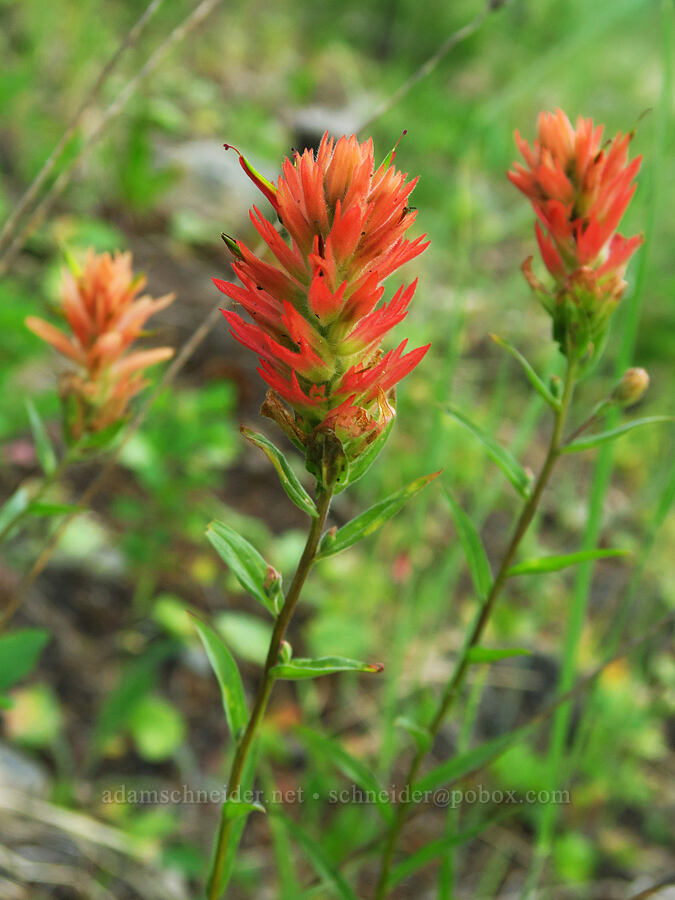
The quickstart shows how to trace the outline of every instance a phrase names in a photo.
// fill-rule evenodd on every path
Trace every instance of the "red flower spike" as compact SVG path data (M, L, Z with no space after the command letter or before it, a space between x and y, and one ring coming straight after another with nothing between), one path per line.
M66 357L78 364L79 371L68 373L62 379L62 398L69 412L66 425L69 439L76 440L86 433L93 434L112 425L124 416L130 399L144 387L143 371L149 367L170 358L174 351L169 346L127 353L128 349L143 332L144 325L149 318L173 302L173 293L154 300L148 296L136 297L146 283L142 276L133 277L131 253L99 254L89 249L81 271L75 267L64 271L61 289L61 307L71 335L66 334L48 322L33 316L26 317L26 326Z
M233 266L242 286L214 279L217 288L237 302L254 322L248 323L236 312L224 311L234 337L259 356L259 374L292 411L294 439L303 434L305 444L317 430L329 429L335 432L352 459L389 423L395 411L386 394L422 360L428 346L404 353L406 341L383 355L380 345L382 338L404 319L417 285L401 286L389 302L381 305L384 289L382 282L394 271L423 252L429 244L421 236L411 241L404 236L416 219L407 203L417 181L393 168L394 150L376 171L371 139L361 144L354 135L336 140L325 134L315 155L310 149L284 160L276 186L261 177L240 154L242 167L270 201L291 240L288 244L255 205L251 212L251 222L274 255L274 263L260 260L239 240ZM288 433L290 418L278 403L267 402L266 409Z
M640 168L641 157L628 161L628 149L633 134L619 134L608 142L602 143L603 126L595 127L592 120L579 118L575 129L563 111L558 108L555 113L541 113L538 122L538 135L531 147L516 131L514 139L527 165L515 164L508 176L514 185L529 198L537 217L535 231L543 262L555 281L555 291L545 305L554 316L554 330L565 352L574 352L580 356L588 351L595 352L602 341L611 313L625 291L624 272L630 257L643 240L639 234L627 239L616 231L636 188L633 182ZM537 282L537 294L541 296L544 286Z

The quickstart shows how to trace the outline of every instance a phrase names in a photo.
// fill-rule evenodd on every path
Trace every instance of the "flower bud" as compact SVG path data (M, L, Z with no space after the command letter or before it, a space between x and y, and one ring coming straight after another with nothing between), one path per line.
M650 379L646 370L642 368L632 368L627 370L612 392L610 399L624 407L628 407L633 405L639 401L644 395L648 388Z
M281 644L279 651L278 659L280 664L286 664L290 662L292 658L292 647L288 641L284 640Z

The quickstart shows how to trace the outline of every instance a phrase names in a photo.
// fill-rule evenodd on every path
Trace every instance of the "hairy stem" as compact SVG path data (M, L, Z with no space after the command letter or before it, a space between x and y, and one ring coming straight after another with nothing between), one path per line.
M324 491L318 499L318 516L312 519L307 541L281 610L276 620L271 639L262 677L246 729L237 746L228 781L227 792L229 796L235 794L241 786L242 775L270 697L274 681L271 671L278 661L281 644L308 574L314 560L329 508L332 496L332 491ZM222 883L227 859L227 853L232 835L233 820L226 817L224 805L222 813L213 861L206 889L207 900L219 900L223 893Z
M428 729L432 738L436 736L462 686L469 664L469 651L479 644L496 602L508 577L508 571L537 510L540 500L561 451L564 427L573 393L575 377L575 363L568 362L560 408L557 412L546 458L532 491L522 510L511 539L502 559L488 596L468 635L452 675L445 688L436 712ZM409 815L412 800L399 803L383 852L379 878L373 900L383 900L387 897L390 872L400 833ZM405 782L404 796L409 796L427 751L421 747L412 759Z

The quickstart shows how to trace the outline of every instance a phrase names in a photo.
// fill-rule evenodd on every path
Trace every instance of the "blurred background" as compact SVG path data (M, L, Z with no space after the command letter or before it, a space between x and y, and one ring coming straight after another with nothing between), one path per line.
M400 390L398 423L372 474L334 504L335 525L424 472L443 467L445 482L479 526L490 557L499 560L520 499L473 438L443 411L449 403L467 412L535 471L542 461L551 422L517 366L488 337L492 331L517 345L541 372L561 371L547 320L521 277L520 263L535 250L531 208L504 175L516 155L513 130L533 138L538 111L557 107L606 123L608 136L636 128L632 152L645 155L637 193L620 230L645 233L602 363L578 393L582 411L603 397L629 362L649 369L652 385L637 414L673 413L675 183L672 3L655 0L515 0L486 14L481 0L385 0L302 3L229 0L177 43L78 162L72 181L0 282L0 501L39 475L24 402L30 396L59 443L58 360L22 323L27 314L52 315L65 248L78 259L87 247L130 249L154 296L175 290L178 301L153 321L150 341L180 347L222 299L210 279L231 274L221 231L256 244L247 212L257 193L222 142L235 144L265 176L275 177L290 149L315 145L323 132L373 135L379 159L405 130L396 165L421 179L412 200L432 247L403 274L421 279L411 313L394 337L433 348ZM271 627L204 540L205 523L217 516L241 531L288 577L304 542L304 516L290 504L263 456L241 444L241 421L283 441L257 413L265 392L252 356L233 341L220 318L170 386L160 393L88 512L73 520L16 618L16 625L46 627L52 636L33 675L12 690L13 705L0 716L0 896L4 899L194 897L208 858L218 805L130 802L128 791L221 787L230 746L218 692L185 609L211 617L237 656L248 692L254 689ZM377 867L373 855L353 853L380 829L377 809L357 803L330 803L329 792L352 785L297 727L300 722L335 739L389 786L401 779L412 740L397 717L424 721L448 675L476 603L443 492L431 487L374 538L314 569L289 637L298 655L336 655L384 662L382 676L333 678L278 687L262 736L262 786L308 793L282 810L318 840L331 863L343 869L358 897L370 896ZM402 848L410 854L431 840L478 827L479 837L443 851L396 887L395 898L515 898L522 895L543 830L550 835L537 897L603 899L634 896L674 870L675 660L663 640L613 664L574 704L562 767L552 769L548 721L466 784L495 791L569 789L569 804L489 803L426 809L406 831ZM523 724L555 694L564 658L571 673L588 671L621 641L639 636L675 602L672 429L658 427L627 436L598 462L597 451L563 460L523 550L524 557L575 551L596 524L600 545L628 547L632 556L600 562L592 569L512 581L496 612L490 640L530 649L531 656L476 668L462 702L434 748L432 762ZM104 65L145 8L143 2L0 0L0 217L3 221L49 154ZM334 897L279 819L271 815L250 818L235 872L232 898ZM92 104L54 173L65 169L133 76L196 5L176 0L159 8ZM56 524L40 518L8 544L0 561L0 602L3 607ZM454 32L473 21L477 27L399 100L395 93ZM53 493L52 502L73 503L101 466L78 465ZM571 609L587 612L578 636L567 638ZM603 516L588 520L591 492Z

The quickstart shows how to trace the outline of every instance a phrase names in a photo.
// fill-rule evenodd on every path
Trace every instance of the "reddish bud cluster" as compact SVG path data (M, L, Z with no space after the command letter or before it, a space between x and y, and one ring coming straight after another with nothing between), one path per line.
M576 341L577 348L586 341L597 341L604 333L609 317L625 290L623 276L628 260L643 240L641 236L625 237L616 230L635 190L634 180L642 159L628 160L628 149L633 134L619 135L602 145L603 126L595 127L592 120L579 118L575 129L563 111L557 109L555 113L541 113L538 122L538 137L531 146L516 132L515 139L527 166L516 163L508 178L530 199L538 219L535 228L542 259L556 282L556 297L545 290L532 273L530 259L524 265L526 277L553 316L562 316L587 333ZM577 310L569 309L569 303L576 304Z

